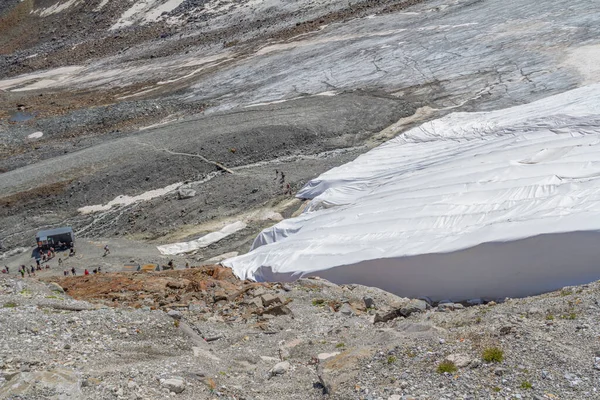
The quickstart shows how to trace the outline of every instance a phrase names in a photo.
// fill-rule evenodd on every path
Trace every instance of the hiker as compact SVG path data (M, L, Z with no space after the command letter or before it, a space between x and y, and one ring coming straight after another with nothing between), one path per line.
M108 244L104 246L104 255L102 256L107 256L105 255L110 254L110 252Z
M94 269L93 272L93 274L97 274L97 269Z
M189 263L187 262L186 262L185 267L187 269L191 268L189 267Z
M285 175L282 171L281 173L281 177L279 183L283 185L283 184L285 181Z
M89 273L88 269L85 269L84 274L85 275L89 275Z
M67 270L64 270L63 272L64 276L67 276L68 274Z
M31 276L32 274L35 278L35 268L31 265L30 267L31 271Z
M7 273L9 273L9 267L7 266L5 266Z
M73 276L77 275L76 274L76 271L74 267L72 267L71 271Z
M168 265L168 268L172 270L174 269L174 265L173 260L170 260L167 265Z
M63 263L63 261L61 257L60 259L59 257L58 262L59 267L61 267Z
M99 265L98 269L98 273L102 272L101 271L101 267Z

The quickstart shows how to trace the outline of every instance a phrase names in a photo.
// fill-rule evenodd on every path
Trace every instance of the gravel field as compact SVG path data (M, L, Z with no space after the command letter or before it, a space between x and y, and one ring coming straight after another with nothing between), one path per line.
M226 268L209 267L156 273L105 273L86 277L52 278L61 285L29 279L0 277L0 393L3 398L157 399L161 398L244 399L349 399L597 399L600 360L597 339L600 334L597 325L599 283L595 283L534 297L480 305L445 304L431 305L421 300L403 299L377 289L353 285L338 286L320 279L304 279L292 284L259 284L237 281Z

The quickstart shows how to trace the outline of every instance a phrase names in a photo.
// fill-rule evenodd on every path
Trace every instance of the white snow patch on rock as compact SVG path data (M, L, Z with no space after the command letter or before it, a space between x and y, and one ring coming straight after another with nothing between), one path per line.
M94 10L95 11L101 11L104 6L108 4L109 0L102 0Z
M179 182L162 188L145 192L137 196L132 196L122 195L117 197L108 203L103 205L97 205L85 206L78 209L78 212L85 214L109 210L112 206L128 205L136 202L149 200L169 193L175 190L181 186L183 182Z
M565 65L573 68L578 71L583 78L583 84L590 84L600 82L600 45L596 44L597 45L591 45L574 48L568 50Z
M51 6L46 8L35 10L34 13L42 17L45 17L50 15L59 13L63 11L80 2L80 0L68 0L66 1L58 1Z
M307 275L316 275L337 283L355 283L378 287L406 297L461 300L475 298L519 297L600 279L597 262L600 257L600 220L596 217L600 212L600 83L508 109L477 113L455 113L412 129L359 157L355 161L331 170L311 181L299 192L298 197L313 199L306 211L297 218L285 220L259 234L250 253L223 261L242 279L288 281Z
M136 24L142 24L158 20L162 13L171 11L180 5L184 0L139 0L122 14L120 19L116 23L110 27L110 30L115 30Z
M43 136L43 132L38 132L40 131L32 133L27 136L30 139L38 139L42 137Z

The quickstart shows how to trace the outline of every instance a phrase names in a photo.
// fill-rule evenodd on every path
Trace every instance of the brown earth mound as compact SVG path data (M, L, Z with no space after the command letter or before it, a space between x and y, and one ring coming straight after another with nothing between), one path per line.
M64 278L58 277L49 278L48 281L56 282L71 296L76 299L103 303L113 306L127 306L139 308L143 306L149 306L153 309L160 308L168 308L187 307L192 303L198 303L204 306L216 303L222 300L233 301L250 289L264 284L241 281L234 275L230 269L217 266L203 266L205 267L180 270L155 272L113 273L97 274Z

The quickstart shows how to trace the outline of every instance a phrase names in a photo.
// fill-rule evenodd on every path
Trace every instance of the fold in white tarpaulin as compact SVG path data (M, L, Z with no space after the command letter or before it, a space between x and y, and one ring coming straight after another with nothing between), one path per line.
M329 171L307 184L297 196L312 199L306 212L263 231L256 239L252 252L223 261L241 278L260 280L290 280L305 275L318 275L336 282L369 284L404 296L461 299L480 297L523 296L600 278L600 121L600 85L591 85L527 104L493 112L455 113L412 129L359 157L354 161Z
M187 242L183 242L165 245L157 246L160 253L164 255L173 255L187 253L203 248L245 228L246 224L240 221L238 221L224 227L220 230L216 232L212 232L195 240Z

